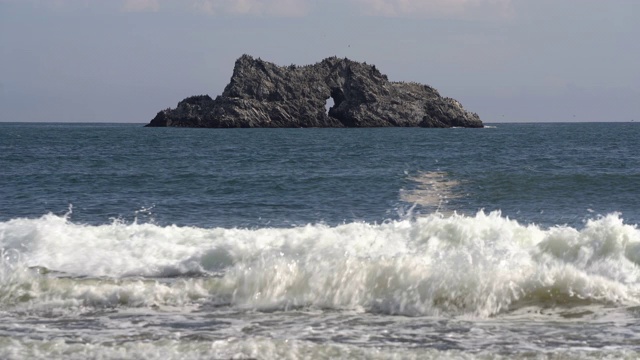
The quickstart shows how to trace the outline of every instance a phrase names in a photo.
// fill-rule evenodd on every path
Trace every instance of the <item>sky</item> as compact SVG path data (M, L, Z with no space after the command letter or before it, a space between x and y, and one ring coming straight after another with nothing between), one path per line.
M478 113L484 122L640 121L640 0L631 0L0 0L0 122L114 122L147 123L162 109L173 107L186 96L206 94L214 97L222 93L231 76L235 59L246 53L280 65L313 64L333 55L373 64L393 81L414 81L434 86L442 95L458 99L466 109Z

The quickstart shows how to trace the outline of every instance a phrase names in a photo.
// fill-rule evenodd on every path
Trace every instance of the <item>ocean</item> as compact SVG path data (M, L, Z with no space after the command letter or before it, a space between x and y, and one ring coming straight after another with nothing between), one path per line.
M583 123L491 124L483 129L376 128L372 129L213 129L145 128L140 124L0 123L0 359L340 359L637 359L640 342L640 125L633 123Z

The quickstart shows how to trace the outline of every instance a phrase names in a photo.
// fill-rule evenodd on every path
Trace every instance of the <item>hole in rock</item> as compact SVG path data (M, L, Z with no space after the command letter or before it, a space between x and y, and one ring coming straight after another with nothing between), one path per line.
M327 115L328 115L330 108L334 106L335 104L334 99L332 97L328 97L330 98L327 98L325 106Z

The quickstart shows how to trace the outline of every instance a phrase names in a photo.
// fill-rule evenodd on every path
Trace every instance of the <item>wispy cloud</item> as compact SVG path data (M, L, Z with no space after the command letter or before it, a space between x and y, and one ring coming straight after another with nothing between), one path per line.
M160 7L159 0L125 0L122 6L122 10L126 12L150 12L148 11L154 12L159 11Z
M0 4L5 3L20 3L21 5L26 4L30 6L34 6L38 8L61 9L72 7L77 8L89 8L94 0L0 0Z
M196 10L210 14L225 14L249 15L294 17L303 16L309 12L310 8L308 0L193 0L192 7Z
M513 13L513 9L512 0L349 0L357 5L362 13L366 15L392 17L420 17L443 18L460 18L491 17L510 17Z
M340 5L341 10L335 11L349 11L355 8L358 14L368 16L428 18L510 18L514 13L513 0L335 0L330 2L325 0L118 0L109 4L120 4L120 11L129 12L188 11L194 11L216 16L228 14L250 16L297 17L308 15L318 6L333 6ZM0 0L0 3L7 2L20 2L36 4L42 6L58 8L76 7L81 6L87 8L108 4L105 0Z
M400 17L455 18L504 18L511 17L514 12L512 0L340 0L345 3L354 4L360 14L371 16ZM303 16L309 14L313 8L314 0L192 0L192 7L199 11L216 15L228 13L240 15L285 16Z

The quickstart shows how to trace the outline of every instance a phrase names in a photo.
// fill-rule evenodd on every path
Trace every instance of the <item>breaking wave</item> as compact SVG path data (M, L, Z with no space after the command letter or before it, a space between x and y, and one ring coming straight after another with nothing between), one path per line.
M464 315L487 317L526 308L568 308L592 305L626 307L640 305L640 233L636 226L626 224L617 213L587 221L582 229L560 226L545 229L534 225L523 225L496 212L480 212L473 216L435 214L410 220L390 221L382 224L350 223L337 226L312 225L290 228L230 229L115 223L97 226L72 223L67 216L46 215L35 219L20 218L0 223L0 303L6 310L32 312L108 307L218 306L265 311L312 307L415 316L424 315Z

